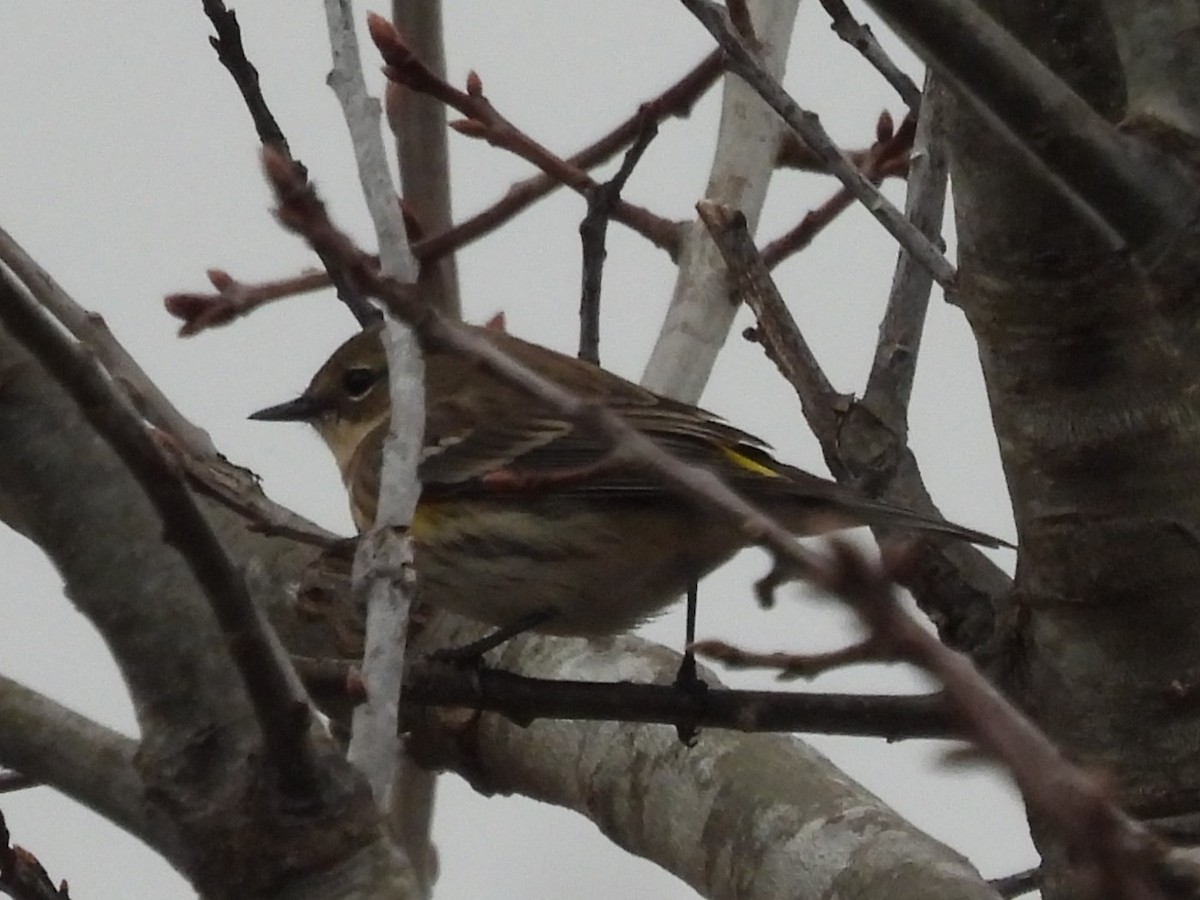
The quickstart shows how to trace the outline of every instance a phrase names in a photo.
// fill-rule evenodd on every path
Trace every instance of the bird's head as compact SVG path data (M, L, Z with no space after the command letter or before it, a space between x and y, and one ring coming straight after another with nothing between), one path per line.
M361 332L342 344L318 370L303 393L295 399L257 411L249 418L264 421L300 421L312 425L327 443L344 471L363 438L388 418L390 410L386 354L380 337L380 327L376 326Z

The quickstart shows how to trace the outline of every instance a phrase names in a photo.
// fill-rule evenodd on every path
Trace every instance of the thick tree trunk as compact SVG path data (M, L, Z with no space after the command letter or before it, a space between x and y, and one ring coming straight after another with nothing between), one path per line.
M950 120L961 277L959 299L977 339L1021 544L1015 601L1020 607L1008 688L1072 757L1112 774L1126 808L1143 818L1171 818L1196 812L1200 782L1200 715L1187 696L1195 672L1200 584L1200 484L1195 477L1200 457L1200 344L1194 307L1195 235L1179 235L1167 271L1144 271L1108 249L1028 167L1024 158L959 101ZM1062 4L1050 15L1040 4L991 3L990 11L1109 119L1124 115L1124 94L1114 42L1099 4ZM1068 889L1053 864L1047 897ZM1065 849L1041 844L1051 863Z

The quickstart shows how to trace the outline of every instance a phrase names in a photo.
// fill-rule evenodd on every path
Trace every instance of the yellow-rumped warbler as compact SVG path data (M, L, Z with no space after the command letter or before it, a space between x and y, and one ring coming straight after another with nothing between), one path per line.
M623 632L654 614L748 543L736 524L701 511L634 466L611 458L609 446L543 403L452 351L426 350L426 424L419 476L423 491L411 526L420 599L496 627L547 614L536 630L557 634L591 636ZM805 535L868 523L927 531L994 547L1001 543L985 534L860 496L849 489L774 460L760 440L695 407L665 398L593 365L495 330L479 328L479 333L520 362L581 397L603 403L681 459L710 468L797 534ZM386 363L378 326L358 334L337 349L298 399L256 412L251 419L310 422L327 442L339 465L357 528L366 530L374 523L382 450L391 417Z

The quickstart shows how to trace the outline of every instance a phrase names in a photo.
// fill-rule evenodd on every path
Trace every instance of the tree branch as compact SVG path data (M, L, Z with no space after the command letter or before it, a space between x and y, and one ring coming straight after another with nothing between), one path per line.
M937 282L947 289L952 289L955 274L954 268L937 248L926 239L854 166L823 129L816 115L801 108L755 58L744 42L732 28L723 7L709 0L681 0L684 4L716 39L727 55L727 69L744 79L820 157L829 169L905 248L929 270Z
M50 787L112 821L121 828L160 849L174 840L150 815L144 797L144 785L133 763L138 743L83 716L10 679L0 675L0 719L6 724L0 731L0 763ZM169 858L179 858L168 849L163 852Z
M268 754L284 790L305 796L314 790L317 775L307 734L307 703L276 641L250 599L244 579L236 571L172 465L109 380L103 369L80 345L71 343L34 300L0 271L0 322L30 350L76 401L91 425L117 452L161 517L164 539L181 554L201 588L227 640L227 645L261 726Z
M678 259L679 270L668 310L640 381L645 387L683 402L698 403L737 310L729 300L724 266L702 223L696 220L687 225ZM779 155L780 143L785 131L777 117L744 82L727 74L724 83L721 116L714 155L705 192L707 199L732 205L745 213L752 233L755 229ZM783 76L799 0L752 0L748 14L762 38L759 44L765 67L776 77Z
M1195 220L1200 210L1200 190L1177 162L1143 141L1118 131L1005 29L967 0L867 0L955 91L965 96L982 116L1024 151L1040 177L1067 199L1080 217L1097 228L1115 250L1128 247L1151 269L1184 227Z

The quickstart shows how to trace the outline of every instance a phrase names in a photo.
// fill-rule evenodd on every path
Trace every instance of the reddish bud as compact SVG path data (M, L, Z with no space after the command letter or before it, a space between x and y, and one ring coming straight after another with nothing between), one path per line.
M462 119L449 122L449 127L461 134L468 137L477 138L484 138L487 133L487 127L480 121L473 119Z
M894 122L890 113L886 110L881 112L876 124L876 141L880 143L886 142L892 138L894 134Z
M484 327L486 330L503 333L507 333L506 320L505 312L502 310L497 312L485 322Z
M483 94L482 82L480 76L472 69L468 74L466 82L467 94L472 97L480 98Z
M409 49L398 32L390 21L384 17L372 12L368 14L368 29L371 37L384 59L392 63L401 62L411 54Z
M186 322L193 320L207 311L213 304L213 299L196 294L177 293L168 295L163 299L164 306L169 314Z
M222 291L226 290L234 283L234 279L226 271L215 268L210 268L206 272L209 281L218 291Z

